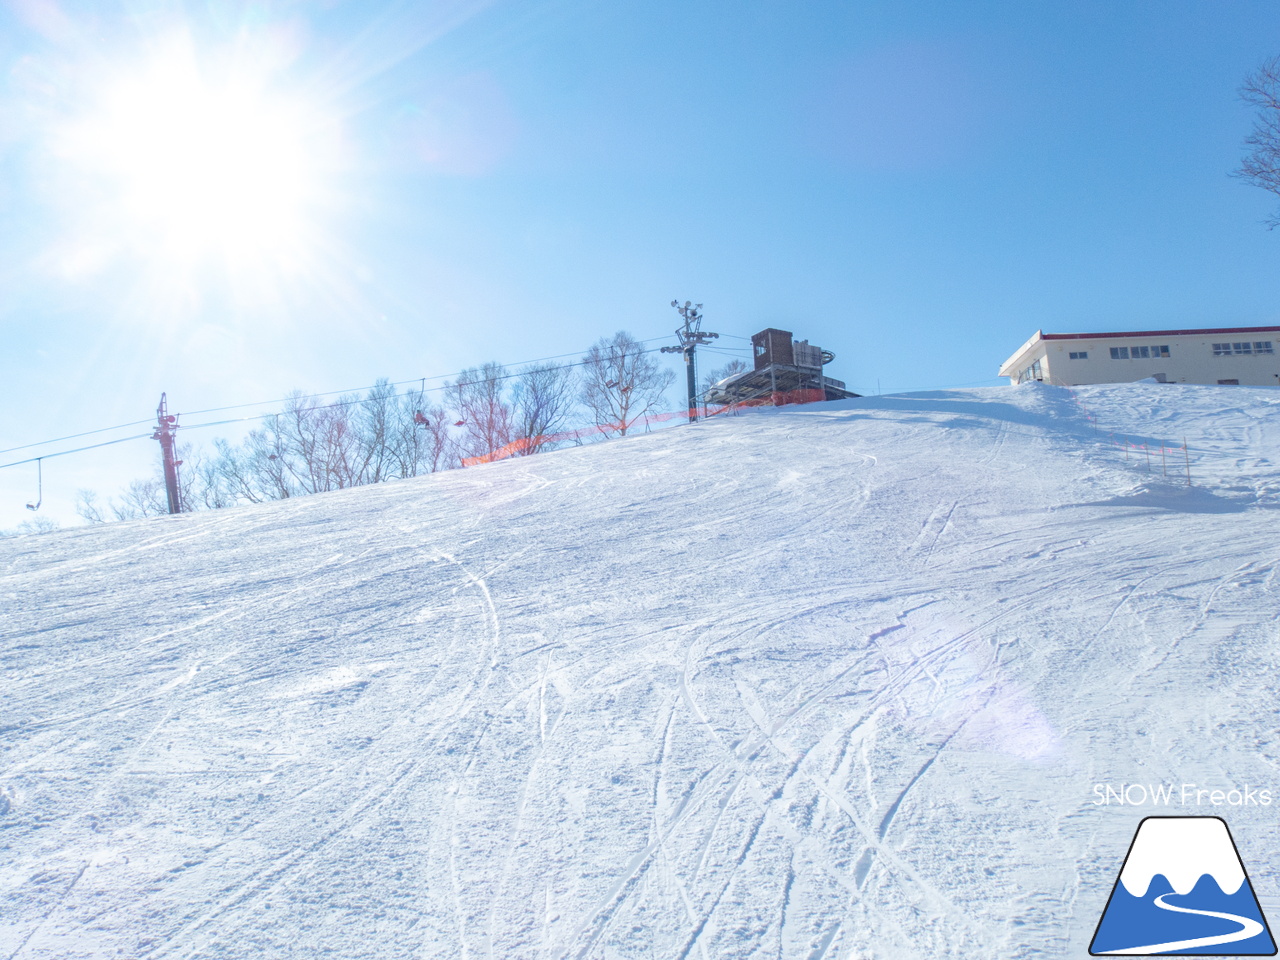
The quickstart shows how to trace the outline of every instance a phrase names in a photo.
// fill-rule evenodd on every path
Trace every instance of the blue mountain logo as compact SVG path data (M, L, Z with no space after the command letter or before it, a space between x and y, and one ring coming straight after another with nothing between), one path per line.
M1225 821L1217 817L1147 817L1140 823L1090 946L1090 956L1275 956L1278 951Z

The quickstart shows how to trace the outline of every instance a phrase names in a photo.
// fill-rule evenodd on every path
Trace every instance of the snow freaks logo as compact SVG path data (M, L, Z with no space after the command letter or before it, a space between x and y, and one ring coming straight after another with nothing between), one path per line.
M1089 948L1090 955L1275 956L1277 949L1226 823L1216 816L1146 817L1139 825Z
M1168 806L1172 803L1181 806L1270 806L1273 801L1271 789L1257 789L1247 784L1240 788L1233 788L1228 790L1200 788L1194 783L1183 783L1176 787L1171 784L1150 784L1134 783L1114 785L1108 784L1093 784L1093 805L1109 805L1113 804L1138 806L1147 804Z

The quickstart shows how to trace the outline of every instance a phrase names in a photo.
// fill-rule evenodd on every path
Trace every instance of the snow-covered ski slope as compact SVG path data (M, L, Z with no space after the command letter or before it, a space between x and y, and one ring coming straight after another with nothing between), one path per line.
M1043 386L929 393L756 411L632 438L418 479L263 506L0 541L0 958L1016 958L1083 957L1138 823L1144 814L1217 814L1227 820L1265 911L1280 920L1278 625L1280 613L1280 391L1141 384L1067 390ZM1098 805L1095 783L1271 789L1275 805ZM1111 431L1136 443L1190 440L1194 486L1187 489L1182 461L1168 456L1169 478L1108 442Z

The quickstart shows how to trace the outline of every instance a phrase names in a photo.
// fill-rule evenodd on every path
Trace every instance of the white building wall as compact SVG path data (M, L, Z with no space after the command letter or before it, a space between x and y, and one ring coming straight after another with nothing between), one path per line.
M1000 376L1008 376L1015 383L1022 379L1037 379L1060 385L1130 382L1155 376L1173 383L1214 384L1235 381L1242 385L1280 386L1280 331L1264 329L1246 330L1212 330L1189 333L1165 332L1099 336L1061 337L1037 334L1015 353L1000 370Z

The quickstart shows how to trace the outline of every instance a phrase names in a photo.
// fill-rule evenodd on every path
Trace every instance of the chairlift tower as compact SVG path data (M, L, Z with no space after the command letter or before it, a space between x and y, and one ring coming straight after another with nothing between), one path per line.
M166 394L162 393L157 412L157 428L152 438L160 441L163 457L163 469L167 498L168 513L172 515L182 512L177 468L182 462L175 459L177 416L168 414L167 407Z
M700 329L702 318L700 303L695 305L687 300L681 307L676 299L670 305L677 309L684 320L683 326L674 331L681 345L677 347L664 346L660 350L664 353L682 353L686 362L689 423L697 420L697 391L695 352L698 345L704 344L710 339L718 338L718 333L705 332Z

